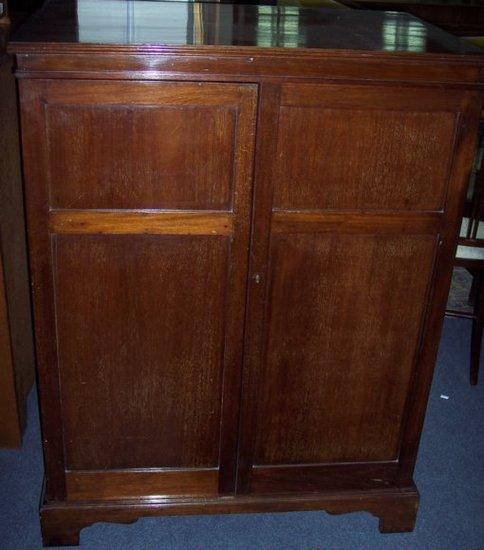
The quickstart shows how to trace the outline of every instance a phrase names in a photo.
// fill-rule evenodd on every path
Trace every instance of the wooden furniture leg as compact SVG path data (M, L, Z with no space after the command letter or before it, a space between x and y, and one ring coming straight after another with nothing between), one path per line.
M65 524L53 523L48 519L42 518L41 521L43 547L68 546L78 546L80 539L80 532L83 527L75 524Z

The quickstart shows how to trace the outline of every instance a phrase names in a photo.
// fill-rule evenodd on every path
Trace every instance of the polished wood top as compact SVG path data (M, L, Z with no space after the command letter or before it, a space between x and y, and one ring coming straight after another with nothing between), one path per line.
M445 54L483 54L481 50L441 30L404 13L367 11L301 8L287 6L241 5L181 2L164 2L133 0L49 0L41 10L22 26L12 39L11 51L39 51L39 47L61 49L81 45L96 45L102 49L118 46L156 51L160 46L233 47L247 47L287 49L354 50L382 53L387 52Z
M484 7L483 0L364 0L365 4L377 3L396 4L419 5L433 6L440 7L445 8L443 7L457 6L463 8ZM357 3L360 0L352 0Z
M343 3L350 7L355 8L377 10L389 10L409 13L420 19L435 25L457 36L474 36L482 34L484 27L484 0L340 0Z

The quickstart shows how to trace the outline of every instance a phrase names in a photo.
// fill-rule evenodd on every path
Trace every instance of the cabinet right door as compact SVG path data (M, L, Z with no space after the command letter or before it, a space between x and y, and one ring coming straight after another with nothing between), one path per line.
M410 484L449 284L459 211L473 154L480 100L471 92L390 86L349 86L298 83L262 87L250 284L239 467L239 491L257 493L379 488Z

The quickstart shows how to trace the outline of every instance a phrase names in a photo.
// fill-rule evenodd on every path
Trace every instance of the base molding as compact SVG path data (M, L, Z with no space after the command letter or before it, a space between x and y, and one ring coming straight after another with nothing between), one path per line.
M143 499L116 501L109 501L43 502L40 512L43 540L44 546L74 546L79 544L79 535L81 530L97 522L132 523L143 517L175 515L308 511L320 510L332 514L342 514L352 512L368 512L379 519L379 531L384 533L413 531L419 502L419 496L416 486L403 488L357 491L345 491L321 493L299 494L244 495L232 496Z

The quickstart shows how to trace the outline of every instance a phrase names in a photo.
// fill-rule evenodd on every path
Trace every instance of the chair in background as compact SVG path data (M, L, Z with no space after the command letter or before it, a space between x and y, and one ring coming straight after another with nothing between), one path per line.
M469 295L469 301L472 305L472 313L454 310L447 310L446 314L450 316L472 318L472 328L470 362L470 385L476 385L478 380L482 340L484 325L484 120L481 125L478 151L470 181L455 259L455 266L465 268L472 276L473 280Z

